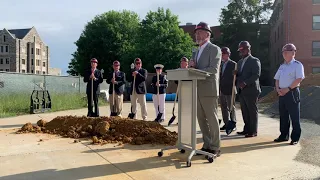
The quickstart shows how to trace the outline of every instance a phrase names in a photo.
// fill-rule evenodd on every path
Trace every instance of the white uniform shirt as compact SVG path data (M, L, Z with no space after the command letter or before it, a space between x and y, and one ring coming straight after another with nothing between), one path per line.
M288 88L295 80L300 78L304 79L305 78L304 71L304 67L302 63L294 59L293 59L288 63L283 63L279 68L275 75L274 79L277 80L279 80L279 88Z

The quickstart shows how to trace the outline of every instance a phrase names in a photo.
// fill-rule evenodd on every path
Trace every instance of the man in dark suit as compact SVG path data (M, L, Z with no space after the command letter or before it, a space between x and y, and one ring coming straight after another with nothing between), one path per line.
M104 82L103 81L103 77L101 71L97 69L98 61L98 60L94 58L92 59L91 60L91 68L86 71L84 75L84 82L86 82L87 83L86 90L88 106L88 111L87 116L90 117L99 117L98 99L98 95L100 92L100 83ZM95 108L95 112L93 112L92 99L93 98Z
M114 71L109 73L109 74L106 81L109 85L110 83L109 90L109 95L110 111L116 113L121 117L122 116L123 102L123 95L125 87L125 81L126 81L124 72L120 71L120 62L118 61L114 61L113 63L113 67ZM114 88L113 90L113 86L114 84ZM113 99L114 97L114 101L113 103ZM114 106L114 110L113 108Z
M233 71L234 70L237 63L233 61L229 58L231 53L230 49L227 47L223 47L221 48L222 56L222 60L220 74L220 81L219 85L220 89L220 105L222 113L222 115L224 123L223 127L220 128L220 130L226 130L227 135L229 135L232 131L236 130L236 126L235 103L235 99L232 95L232 91L234 90L233 83L234 78ZM233 101L232 106L231 108L231 102Z
M257 102L259 95L261 92L259 80L261 73L261 65L259 59L251 55L251 46L248 41L240 41L238 50L242 59L238 63L238 71L234 71L237 73L237 85L240 102L243 119L245 124L244 128L242 132L237 133L246 137L253 137L257 136L258 122L258 113Z
M129 82L133 82L132 83L130 91L130 96L132 108L132 111L135 115L136 117L137 105L137 100L140 105L141 109L141 115L144 121L145 120L147 119L147 115L146 96L147 91L146 88L146 81L148 74L147 70L143 68L142 67L142 62L140 58L136 58L135 61L135 68L132 73L132 75L129 80ZM134 119L136 118L135 116Z

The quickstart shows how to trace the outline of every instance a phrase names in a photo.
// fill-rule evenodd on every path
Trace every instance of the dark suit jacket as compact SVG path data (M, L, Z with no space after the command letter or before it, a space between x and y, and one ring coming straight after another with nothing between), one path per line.
M125 89L125 83L126 79L125 78L125 73L121 71L118 71L115 75L115 79L117 83L118 84L114 84L115 89L115 93L119 95L123 94ZM110 72L108 75L106 82L109 84L110 84L109 89L109 94L113 94L113 83L111 81L113 77L113 73L115 72Z
M229 59L227 62L227 64L223 73L222 72L222 67L221 65L220 76L220 84L219 82L220 91L225 95L232 95L233 79L234 79L233 70L235 70L235 66L237 63Z
M100 70L96 69L94 73L94 75L96 78L96 80L93 80L93 92L97 93L98 95L100 92L100 83L104 82L103 81L103 76ZM91 94L92 80L90 78L92 71L91 73L91 69L89 69L85 71L84 78L84 82L88 83L87 84L86 88L86 92L87 94Z
M244 65L242 70L241 72L241 68L243 61L243 59L241 59L238 63L238 69L237 78L236 82L239 94L246 95L259 95L261 92L259 80L261 73L261 64L259 59L251 55L250 54ZM247 84L246 85L241 91L239 87L239 86L241 82L245 82Z
M148 74L147 70L142 68L139 71L138 69L138 74L136 75L135 86L135 90L137 94L145 94L147 93L146 86L146 82L145 82L147 78ZM134 78L131 74L129 81L129 82L133 82L132 83L130 91L131 96L132 95L133 89L133 84Z
M159 77L159 85L160 83L159 90L159 94L163 94L166 93L166 89L168 85L168 81L165 76L165 75L160 74ZM157 94L157 85L156 87L157 79L157 75L155 75L154 77L153 75L152 82L151 86L153 87L153 94Z

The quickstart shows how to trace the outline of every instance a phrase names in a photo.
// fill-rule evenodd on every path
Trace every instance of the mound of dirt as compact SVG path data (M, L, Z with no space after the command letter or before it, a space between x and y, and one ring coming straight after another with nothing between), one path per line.
M320 86L320 74L309 74L301 83L300 88L303 89L307 87L316 86ZM275 90L271 92L264 97L259 100L259 102L264 103L269 103L276 102L278 100L278 96L276 91Z
M38 132L62 135L63 137L80 138L91 138L94 144L107 143L127 143L139 145L146 144L161 144L174 145L177 140L177 132L171 132L158 123L150 121L133 120L125 118L113 117L107 117L89 118L84 116L80 117L74 116L58 116L51 121L46 123L44 123L44 127L34 126L30 123L25 124L17 133Z

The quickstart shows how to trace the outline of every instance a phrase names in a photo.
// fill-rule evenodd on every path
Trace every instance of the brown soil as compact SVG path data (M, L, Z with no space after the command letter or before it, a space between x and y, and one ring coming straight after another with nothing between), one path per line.
M150 121L133 120L125 118L113 117L107 117L89 118L84 116L80 117L74 116L58 116L51 121L44 123L39 123L41 121L38 121L38 124L44 124L44 127L34 126L30 123L25 124L17 133L39 132L52 134L56 134L60 135L64 137L79 138L91 138L94 144L109 143L127 143L139 145L144 144L163 144L174 145L177 140L177 132L171 132L158 123Z
M320 86L320 74L309 74L301 83L300 87L303 89L303 88L311 86ZM271 92L261 99L260 98L259 102L264 103L271 103L277 101L278 97L277 92L275 91L273 91Z

